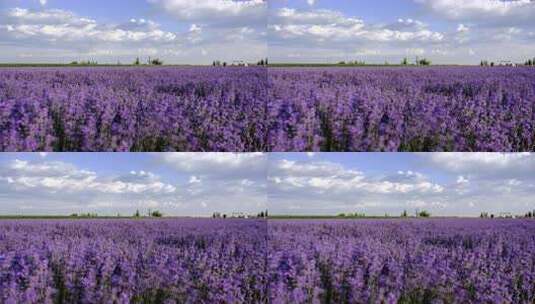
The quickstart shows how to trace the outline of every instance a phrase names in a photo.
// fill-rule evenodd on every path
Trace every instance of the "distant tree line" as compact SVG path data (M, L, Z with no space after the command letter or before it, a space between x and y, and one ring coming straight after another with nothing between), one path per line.
M506 66L510 67L515 66L522 66L522 64L517 64L509 62L502 62L498 64L494 62L490 62L487 60L481 60L480 65L481 66L483 67ZM535 66L535 58L531 59L529 59L525 61L523 65L526 66Z
M524 65L527 66L535 66L535 57L532 59L528 59L525 63Z
M255 64L244 63L246 62L240 61L234 62L233 64L229 64L225 61L215 60L212 62L212 66L217 67L221 67L219 66L225 67L230 65L235 66L246 66L253 65ZM257 61L256 65L259 66L265 66L269 65L269 61L268 58L267 58Z
M268 210L264 210L266 211L262 211L255 216L253 216L242 214L239 215L238 218L268 218L269 216ZM237 216L230 216L224 213L216 212L215 211L212 215L212 218L216 219L223 218L223 219L230 218L234 218Z
M259 61L257 63L258 66L267 66L268 64L268 58L264 58L266 59L262 59Z
M525 218L530 219L535 218L535 210L531 211L526 212L524 215L519 215L513 216L512 214L508 213L503 213L497 216L496 215L492 213L490 214L487 212L483 212L480 214L480 218L488 218L492 219L497 218Z
M163 61L158 58L152 58L149 56L147 61L147 65L152 65L159 66L163 65ZM137 66L141 65L141 62L139 57L137 57L134 62L133 64Z
M160 211L156 210L154 210L148 209L147 216L148 217L160 218L164 216L163 215ZM135 218L139 218L143 216L141 214L139 210L139 209L134 213L133 217Z

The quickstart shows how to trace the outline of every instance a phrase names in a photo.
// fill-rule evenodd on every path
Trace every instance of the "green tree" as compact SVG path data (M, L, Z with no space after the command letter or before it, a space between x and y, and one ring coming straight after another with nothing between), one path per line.
M160 211L156 210L151 212L151 216L154 217L160 218L164 216L163 215Z
M418 214L419 218L420 217L428 218L431 217L431 214L428 212L424 210L422 212L421 210Z

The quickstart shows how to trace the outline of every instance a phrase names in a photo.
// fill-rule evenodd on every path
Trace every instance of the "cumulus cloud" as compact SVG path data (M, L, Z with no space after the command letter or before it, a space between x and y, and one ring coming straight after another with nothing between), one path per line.
M97 212L101 214L132 214L137 209L156 208L168 215L209 215L215 211L229 213L236 211L254 214L267 208L267 196L265 186L265 173L262 179L258 173L249 174L241 168L252 165L251 158L259 162L253 165L262 167L262 160L253 155L249 158L241 156L235 157L220 155L210 159L203 154L188 154L185 158L172 158L172 163L162 160L158 154L145 154L146 162L151 164L150 169L118 170L112 173L92 168L85 168L68 161L51 159L63 158L63 155L53 155L49 158L34 157L30 160L19 158L17 154L0 157L0 212L10 214L28 213L33 214L69 214L75 212ZM118 156L113 164L120 164L122 168L128 165L126 157ZM218 169L211 171L201 163L205 162ZM174 165L178 160L191 162L185 165ZM85 161L97 155L90 154L83 157ZM168 171L164 176L161 171Z
M514 176L518 176L535 179L535 175L531 174L535 171L535 156L531 153L482 153L437 153L424 156L433 165L453 173L462 174L466 176L473 176L484 179L499 178Z
M3 179L10 187L21 190L34 189L39 191L52 192L62 191L71 192L90 192L110 194L141 193L172 193L177 190L174 186L161 182L157 176L149 172L142 171L138 172L133 171L130 176L118 177L114 179L105 179L101 178L94 172L77 168L71 164L62 162L47 162L33 163L26 161L15 159L5 170Z
M267 51L265 39L266 18L258 15L265 11L266 4L261 1L234 1L228 0L206 1L158 1L150 2L156 8L149 18L129 18L127 14L125 20L117 20L113 22L99 20L98 16L88 17L69 10L43 7L37 8L12 7L0 10L0 38L4 43L0 45L0 61L25 62L31 61L50 62L84 60L92 59L101 62L133 61L135 57L146 56L156 56L168 63L207 63L214 59L229 61L237 60L254 61L267 56ZM163 25L158 22L164 19L163 12L176 18L170 21L166 20Z
M329 3L341 3L336 1L308 6L300 6L291 7L289 3L284 1L270 10L270 21L268 27L268 39L270 56L275 61L294 62L299 61L316 62L357 60L376 63L391 62L400 62L403 57L425 56L434 63L445 64L477 64L482 58L491 61L509 60L515 62L522 62L531 57L535 50L533 26L535 2L528 0L479 0L475 1L449 0L410 0L417 5L412 5L414 13L407 18L381 19L371 22L364 16L359 15L351 10L337 10ZM368 2L362 5L379 5ZM393 5L404 5L400 2Z
M156 155L157 159L163 163L182 172L195 172L196 174L216 177L238 179L244 178L261 179L265 174L267 163L267 154L261 153L209 153L161 153Z
M329 9L316 8L302 9L283 7L271 11L268 29L268 39L270 55L279 60L286 61L295 61L296 58L311 59L322 61L329 61L341 59L355 59L355 57L380 58L382 59L397 56L396 60L404 56L409 55L410 51L424 45L430 48L443 43L447 37L446 33L432 30L428 25L421 21L409 18L405 19L401 18L391 23L378 24L368 23L359 17L347 15L340 11Z
M151 3L158 6L169 14L181 20L208 23L212 23L221 24L229 26L242 26L245 24L266 25L267 2L263 0L205 0L201 1L181 0L147 0Z
M268 25L272 35L283 39L289 39L298 38L307 40L320 42L327 41L346 41L350 44L360 40L378 42L403 41L409 42L412 41L440 41L445 37L441 33L431 31L421 22L410 19L405 20L401 18L398 23L391 26L369 26L365 24L363 20L351 17L346 17L340 12L325 10L300 11L295 9L287 8L282 8L275 13L274 23Z
M533 24L533 17L535 13L535 2L531 0L473 0L469 1L459 0L415 0L415 2L420 3L433 12L452 20L458 20L479 21L485 23L500 23L515 24L528 22Z
M414 169L408 170L369 172L358 170L351 161L337 162L321 160L325 157L320 154L313 159L302 157L298 160L280 159L270 162L268 178L268 194L271 213L288 214L336 214L342 212L364 212L368 214L382 215L386 212L390 214L400 214L403 210L426 209L437 215L477 215L483 211L498 213L508 211L521 214L527 210L535 209L535 178L526 174L533 171L531 164L535 158L527 154L516 154L512 155L463 153L459 154L441 153L412 155L413 161L418 164ZM519 164L524 164L528 168L521 168ZM370 154L371 159L379 156Z
M174 42L178 36L174 33L162 31L157 24L151 21L131 19L129 24L121 26L100 25L94 20L78 16L71 12L62 10L55 9L39 11L19 8L15 8L8 11L4 26L4 35L13 38L21 39L30 38L47 42L56 41L75 41L89 43L93 41L102 42L122 43L129 42Z
M282 159L275 162L270 162L268 178L268 193L270 208L275 213L328 214L361 210L382 214L386 211L390 211L405 207L404 200L427 199L436 200L445 190L444 186L434 182L422 173L411 171L400 171L390 175L373 176L357 170L346 167L339 163L311 159L300 161Z

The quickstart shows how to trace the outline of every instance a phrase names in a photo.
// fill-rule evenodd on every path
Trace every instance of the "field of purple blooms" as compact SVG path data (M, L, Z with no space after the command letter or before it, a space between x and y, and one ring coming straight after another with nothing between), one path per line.
M0 151L226 151L263 151L267 149L266 111L267 85L267 70L263 68L170 68L98 68L18 68L0 69Z
M64 220L50 221L12 220L0 222L0 303L189 303L267 303L266 258L266 221L171 219L167 220L87 220L72 221Z
M269 239L270 303L433 303L535 303L535 221L519 220L480 220L452 219L448 220L408 220L310 221L270 221L268 231Z
M440 67L433 68L269 68L269 150L274 151L503 151L535 151L535 68L518 68Z

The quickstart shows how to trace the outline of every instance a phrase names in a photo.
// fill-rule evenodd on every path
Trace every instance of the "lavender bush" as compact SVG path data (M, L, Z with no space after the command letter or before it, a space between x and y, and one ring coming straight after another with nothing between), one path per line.
M0 303L10 303L263 303L267 302L266 277L266 221L210 220L114 220L46 221L0 221Z
M269 69L269 149L274 151L535 151L535 69L525 68L453 68L329 68Z
M237 151L263 151L267 149L266 111L267 85L267 70L263 68L114 68L37 68L33 69L0 69L0 150L5 151Z
M268 231L269 239L270 303L527 303L535 303L535 222L524 220L453 220L390 220L328 221L270 221Z

